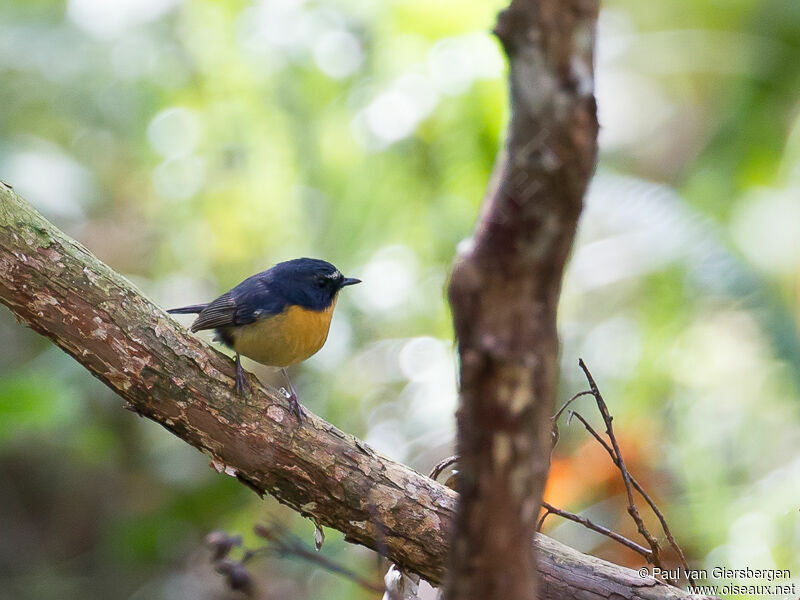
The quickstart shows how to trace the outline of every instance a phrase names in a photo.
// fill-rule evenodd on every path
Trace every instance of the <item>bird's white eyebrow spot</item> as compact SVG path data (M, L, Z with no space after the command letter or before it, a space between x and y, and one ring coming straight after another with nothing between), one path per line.
M343 277L342 273L337 270L327 276L328 279L334 280L339 279Z

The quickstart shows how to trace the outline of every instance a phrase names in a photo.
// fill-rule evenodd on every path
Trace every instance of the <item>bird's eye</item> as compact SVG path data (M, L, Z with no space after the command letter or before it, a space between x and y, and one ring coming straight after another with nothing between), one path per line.
M318 288L322 288L326 287L327 283L326 279L322 277L321 277L317 279L317 286Z

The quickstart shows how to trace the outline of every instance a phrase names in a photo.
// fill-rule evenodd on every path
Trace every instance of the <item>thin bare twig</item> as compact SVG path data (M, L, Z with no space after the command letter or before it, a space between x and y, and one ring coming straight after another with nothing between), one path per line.
M634 476L629 473L631 483L638 493L642 496L658 519L665 535L671 546L678 556L684 570L688 575L690 570L684 554L674 537L670 529L663 513L652 498ZM577 418L584 426L587 431L602 445L611 458L615 465L619 467L619 464L613 450L601 436L594 429L581 414L575 411L570 411L569 416ZM689 574L688 579L691 585L695 587L695 581Z
M258 554L273 552L282 557L296 557L321 567L328 571L345 577L370 591L383 594L385 590L384 586L375 583L364 578L355 572L326 557L305 544L298 538L281 525L273 522L268 525L254 525L254 532L260 537L270 542L268 546L248 551L242 562L247 562Z
M565 410L568 408L571 403L581 397L586 396L593 396L593 392L590 390L585 390L574 395L567 401L560 408L553 417L553 421L557 421Z
M559 440L558 419L576 399L586 395L592 395L603 419L610 444L596 431L580 413L569 409L568 423L575 416L592 436L606 451L621 474L625 485L627 500L627 511L635 523L639 532L644 538L651 549L645 553L638 552L653 564L663 569L658 541L647 528L640 514L634 498L633 489L642 496L658 519L662 529L670 545L678 557L691 585L696 585L689 573L689 567L683 552L676 542L663 513L643 487L628 470L623 458L619 444L613 430L613 419L593 377L582 358L578 363L586 376L590 390L580 392L568 400L553 416L553 448ZM538 522L537 531L541 529L546 518L552 513L582 524L588 528L608 536L635 550L631 545L642 547L621 535L579 516L543 503L545 511ZM677 587L677 582L667 577L667 582Z
M559 509L548 503L543 501L542 505L546 512L539 521L540 526L548 514L554 514L566 519L579 523L587 528L610 538L629 548L649 560L652 555L652 551L621 535L601 525L595 523L589 519L580 515Z
M622 475L628 502L628 512L635 523L639 532L645 539L652 550L651 562L661 568L660 553L660 546L655 538L646 527L636 505L633 494L633 488L630 475L624 461L619 444L613 431L612 418L593 377L582 359L579 359L579 366L584 372L606 427L606 432L610 440L617 459L617 465Z
M552 418L553 423L552 432L552 448L555 448L559 440L560 436L558 425L558 421L563 412L570 406L572 402L583 396L594 395L590 390L586 390L573 395L569 400L565 402Z
M609 454L612 460L616 466L619 466L617 458L613 450L603 438L596 432L582 415L576 411L570 411L568 419L575 418L582 422L586 429L604 448Z

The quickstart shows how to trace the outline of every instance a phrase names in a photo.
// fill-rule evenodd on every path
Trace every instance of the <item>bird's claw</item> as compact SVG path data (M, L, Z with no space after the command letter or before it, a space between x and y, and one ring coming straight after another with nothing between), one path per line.
M296 394L293 390L291 391L287 390L285 387L281 387L279 391L288 401L290 405L290 409L296 414L299 423L303 423L303 410L299 402Z
M245 403L247 403L248 396L252 395L252 388L247 378L244 370L241 366L240 360L237 354L236 363L236 370L235 385L237 394L245 400Z
M252 393L252 389L249 383L243 373L241 374L237 374L236 381L236 390L239 396L240 396L246 401Z

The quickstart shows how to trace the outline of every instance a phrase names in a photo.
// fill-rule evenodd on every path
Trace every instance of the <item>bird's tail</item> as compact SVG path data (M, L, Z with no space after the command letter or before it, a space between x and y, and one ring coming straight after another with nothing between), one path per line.
M205 307L206 309L207 304L196 304L198 305L193 305L177 308L166 310L170 314L199 314Z

